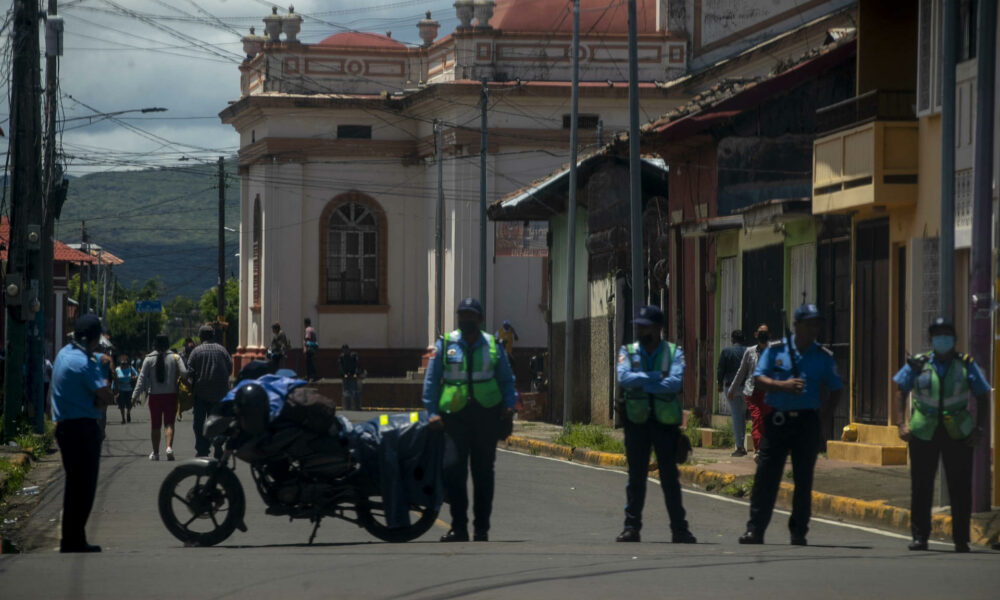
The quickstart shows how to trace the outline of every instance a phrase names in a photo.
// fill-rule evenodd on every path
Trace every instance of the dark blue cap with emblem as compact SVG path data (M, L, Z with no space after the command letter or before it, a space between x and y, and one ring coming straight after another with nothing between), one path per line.
M953 334L956 332L953 324L949 320L944 317L939 316L930 323L929 328L929 333L933 333L936 330L940 330L947 331Z
M644 325L662 325L664 322L664 317L662 311L657 307L652 305L648 305L640 308L637 318L633 320L633 324Z
M806 320L822 318L816 304L804 304L797 308L794 314L794 322L800 322Z
M457 307L456 312L472 312L480 316L483 314L483 310L479 301L471 297L469 297L462 300Z

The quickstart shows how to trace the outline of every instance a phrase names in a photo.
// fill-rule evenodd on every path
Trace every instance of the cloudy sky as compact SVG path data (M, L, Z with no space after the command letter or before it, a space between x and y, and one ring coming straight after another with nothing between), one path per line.
M263 34L263 18L274 4L265 0L59 0L59 13L65 20L64 53L60 66L64 149L71 174L80 175L99 170L186 164L180 159L209 160L236 152L238 140L233 128L220 124L217 114L239 95L239 64L243 58L240 37L247 34L251 25ZM393 37L405 42L419 43L416 24L428 9L442 25L442 35L457 26L452 0L291 0L304 20L300 40L313 43L343 30L393 32ZM93 114L163 106L168 112L122 114L115 119L81 119ZM0 107L0 127L9 130L8 86L5 76ZM6 76L9 68L9 30L5 30L3 39L5 54L3 70ZM278 4L281 15L287 11L287 4ZM0 138L2 152L9 138Z

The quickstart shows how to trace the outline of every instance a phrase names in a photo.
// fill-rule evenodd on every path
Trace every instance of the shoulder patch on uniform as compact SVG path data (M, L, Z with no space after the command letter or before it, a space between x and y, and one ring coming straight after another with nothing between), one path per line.
M967 365L971 365L974 361L974 360L970 355L962 353L959 353L958 356L961 361L965 364Z
M820 349L826 354L831 357L835 356L834 355L833 351L829 348L825 346L820 345Z
M777 340L773 340L768 343L768 347L780 347L784 345L784 341L781 339Z

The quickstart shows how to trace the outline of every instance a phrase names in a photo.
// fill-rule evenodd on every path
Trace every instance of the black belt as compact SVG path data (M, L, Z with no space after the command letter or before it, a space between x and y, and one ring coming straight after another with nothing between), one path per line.
M816 413L816 409L801 409L797 410L776 410L773 412L772 421L775 425L782 426L785 422L789 417L794 419Z

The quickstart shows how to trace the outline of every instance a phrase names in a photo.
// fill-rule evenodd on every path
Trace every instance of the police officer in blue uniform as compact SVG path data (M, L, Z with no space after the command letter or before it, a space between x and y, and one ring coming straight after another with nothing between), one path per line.
M820 439L820 396L822 387L829 391L829 405L834 406L837 402L842 385L832 354L817 343L821 320L817 306L805 303L794 312L794 335L772 344L760 356L754 374L755 384L766 392L765 402L773 410L765 419L758 463L751 496L750 517L746 531L739 539L740 544L762 544L765 531L770 521L787 457L791 453L794 487L792 515L789 520L790 540L792 545L807 545L806 537L811 510L811 497L814 471Z
M483 312L481 304L473 298L465 298L457 308L458 329L437 340L427 368L422 397L431 428L443 428L446 435L443 478L452 518L450 531L441 538L442 542L468 542L468 504L467 481L470 465L474 491L473 511L474 541L488 542L494 490L494 467L497 443L505 424L512 420L516 397L514 380L505 351L492 335L482 330Z
M617 369L617 379L623 394L622 410L628 471L624 530L616 537L616 542L639 542L651 449L655 450L661 485L669 517L673 543L697 543L689 529L683 505L676 461L679 427L682 420L681 393L685 364L683 352L677 345L661 340L664 316L657 306L644 306L634 321L637 341L620 348Z
M969 552L973 449L983 434L982 428L977 426L968 410L968 400L970 392L979 400L990 392L990 386L971 357L955 352L955 326L940 316L929 327L933 350L909 359L892 380L898 385L894 419L897 424L900 438L908 443L911 469L911 530L913 539L907 548L914 551L928 550L934 482L939 459L943 461L951 503L952 533L955 552ZM907 396L912 392L911 417L905 418Z

